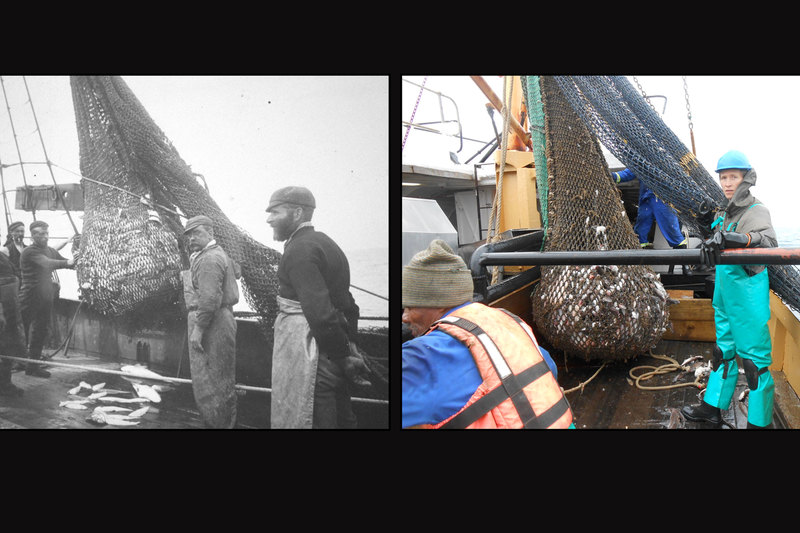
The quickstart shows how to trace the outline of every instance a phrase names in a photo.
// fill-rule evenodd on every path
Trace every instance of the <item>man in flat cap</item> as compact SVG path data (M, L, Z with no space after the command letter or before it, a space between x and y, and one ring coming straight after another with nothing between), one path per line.
M9 225L7 239L1 251L7 254L11 262L15 269L15 274L21 281L20 258L22 252L26 246L23 241L25 234L25 227L24 223L20 221L16 221Z
M32 244L24 248L20 256L20 266L22 277L20 292L20 302L22 317L28 345L28 359L41 359L43 347L51 321L53 303L56 292L56 286L53 281L53 272L58 269L74 268L74 259L65 258L55 249L48 246L49 230L48 224L42 221L34 221L30 225ZM50 377L50 373L37 363L28 363L25 374L46 378Z
M311 221L316 204L312 193L304 187L290 186L275 191L269 200L267 223L272 227L275 241L285 241L284 252L278 267L279 295L279 314L275 321L272 369L271 428L356 428L357 422L352 410L348 381L361 382L366 366L358 351L350 343L357 333L359 310L349 290L350 280L349 264L342 250L329 236L314 229Z
M236 265L215 241L213 223L209 217L201 215L190 218L187 222L184 231L190 256L190 271L182 272L185 298L188 312L187 327L190 366L194 396L200 413L206 426L212 428L229 429L235 426L237 411L237 400L235 390L235 379L236 323L233 313L233 307L239 300Z

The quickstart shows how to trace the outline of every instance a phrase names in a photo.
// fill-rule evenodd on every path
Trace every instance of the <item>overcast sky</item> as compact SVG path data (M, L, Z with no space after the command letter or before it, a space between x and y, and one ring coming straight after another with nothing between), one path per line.
M796 160L800 138L796 125L800 123L800 76L686 76L689 99L688 111L682 76L636 76L636 79L646 94L666 96L665 122L691 151L691 145L688 114L690 109L697 157L714 179L717 159L729 149L738 149L746 154L758 175L757 185L752 189L753 194L769 208L776 226L800 228L795 215L797 199L800 195L800 173ZM424 86L452 97L457 103L464 134L486 142L494 135L489 116L485 108L486 98L469 77L465 76L429 76ZM403 153L403 162L425 162L453 166L448 153L459 149L458 140L412 130L407 137ZM414 122L437 120L441 113L437 101L426 91L417 109ZM420 88L403 81L403 120L407 122L413 112ZM466 141L457 157L462 164L481 147L482 143ZM483 75L484 79L492 86L498 97L503 98L503 78L496 75ZM455 115L453 104L443 99L444 115L449 118ZM425 75L409 75L402 77L422 85ZM653 105L660 113L664 105L664 98L651 98ZM495 112L495 121L501 133L502 116ZM629 79L638 90L632 74Z
M264 212L271 192L285 185L304 185L316 196L315 226L335 239L345 250L381 247L388 248L388 78L353 76L330 77L302 76L121 76L193 171L204 175L211 195L230 219L262 243L282 252L284 244L274 242ZM74 111L68 76L27 76L27 82L50 161L60 166L79 173L79 153ZM26 102L21 76L3 76L24 161L42 161L40 144ZM0 157L4 163L19 161L5 109L0 124ZM26 169L28 184L53 184L47 168ZM6 168L4 174L7 189L22 185L19 169ZM78 183L79 177L56 169L58 183ZM64 221L64 212L55 212L47 218Z

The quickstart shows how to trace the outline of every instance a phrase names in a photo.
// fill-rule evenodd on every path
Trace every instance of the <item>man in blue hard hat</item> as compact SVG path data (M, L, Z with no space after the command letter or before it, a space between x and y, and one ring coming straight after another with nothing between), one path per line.
M688 239L681 231L679 220L674 210L657 198L654 193L641 181L638 203L638 213L634 228L642 248L652 248L653 244L649 237L654 221L658 225L667 242L672 248L681 249L687 248ZM612 178L617 184L633 180L637 177L629 168L616 172L612 172Z
M738 377L737 355L741 360L749 390L747 428L763 428L771 425L774 390L774 382L768 368L771 363L771 340L767 323L770 317L768 272L765 265L716 265L716 277L712 303L715 311L716 343L712 356L712 370L703 400L699 406L685 406L681 411L688 420L721 423L720 409L727 409L731 401ZM721 249L752 247L777 247L777 240L768 209L749 190L756 182L756 173L745 155L733 149L719 159L716 171L728 205L711 226L715 233L701 245L705 262L711 266L716 263Z

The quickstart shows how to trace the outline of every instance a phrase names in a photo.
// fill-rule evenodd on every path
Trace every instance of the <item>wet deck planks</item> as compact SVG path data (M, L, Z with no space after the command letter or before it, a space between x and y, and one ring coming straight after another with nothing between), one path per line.
M575 416L575 426L580 429L668 429L673 408L677 410L687 404L697 404L700 400L700 389L690 386L659 390L644 390L637 387L629 376L631 368L644 365L660 366L668 363L644 354L632 360L606 365L593 380L584 386L583 390L577 390L567 395ZM706 361L710 359L714 343L670 340L663 340L652 350L653 354L667 355L680 363L691 356L700 355ZM730 409L723 411L723 423L716 428L707 424L684 420L677 426L681 429L740 429L746 426L745 406L740 406L737 398L746 387L745 379L741 374ZM593 363L578 362L568 359L566 368L559 368L559 382L564 389L568 390L588 380L601 366L601 362ZM640 383L646 386L662 386L694 382L694 376L689 372L682 373L677 371L656 376ZM780 427L779 417L773 417L773 426ZM635 373L641 375L644 369Z
M107 425L99 426L87 421L94 407L103 404L99 402L90 405L89 410L73 410L59 406L59 402L76 398L67 392L83 381L93 386L104 381L106 389L132 390L130 383L123 376L101 373L102 369L119 370L119 364L71 351L69 357L55 356L53 361L78 365L96 367L98 371L52 366L48 368L52 377L45 379L26 375L24 371L14 371L12 378L13 383L24 390L23 397L0 397L0 429L203 429L204 425L195 406L191 384L160 383L168 388L161 393L162 402L146 404L151 407L137 426L124 427ZM269 396L258 392L249 392L239 396L237 429L269 429ZM120 406L138 408L139 404L127 404ZM149 384L159 383L152 380Z

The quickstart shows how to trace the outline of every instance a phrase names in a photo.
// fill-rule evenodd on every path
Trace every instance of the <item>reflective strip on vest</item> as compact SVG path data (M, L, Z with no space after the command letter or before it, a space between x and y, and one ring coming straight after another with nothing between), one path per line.
M501 380L506 379L512 372L502 355L490 337L481 329L476 325L464 319L449 316L441 319L441 322L447 322L463 328L475 334L478 339L486 350Z

